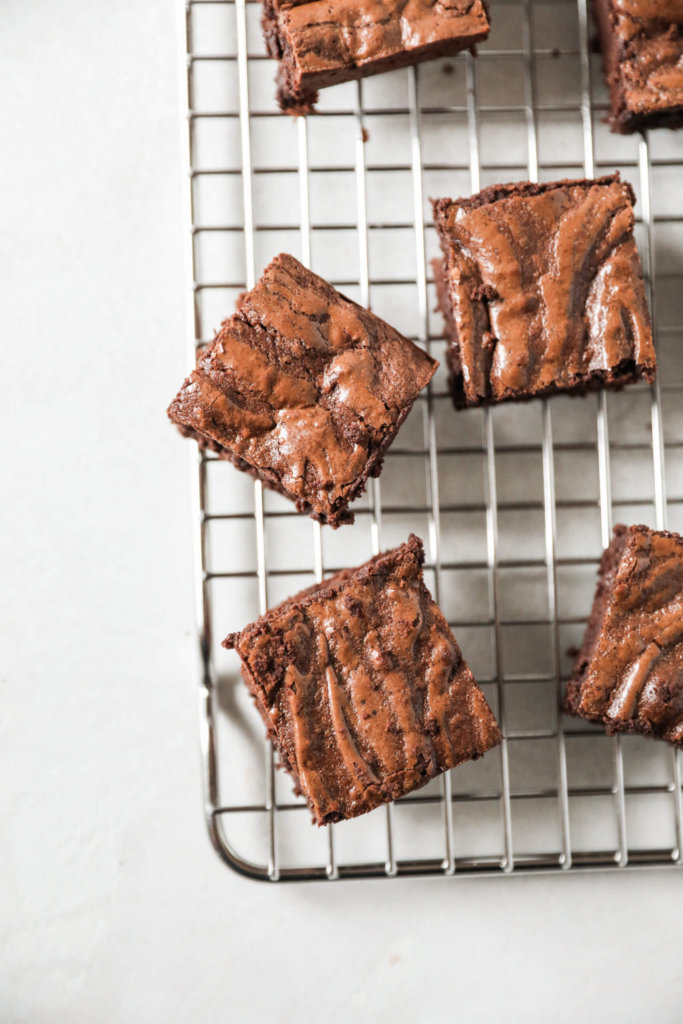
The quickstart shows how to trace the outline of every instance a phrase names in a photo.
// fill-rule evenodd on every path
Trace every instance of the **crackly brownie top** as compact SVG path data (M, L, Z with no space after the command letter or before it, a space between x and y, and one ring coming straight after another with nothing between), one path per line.
M413 789L441 771L484 752L500 741L500 732L444 618L422 580L422 541L412 535L407 543L368 562L358 570L346 571L280 606L224 643L238 651L245 665L245 675L287 767L295 777L319 824L359 814Z
M639 260L633 236L633 192L617 175L591 181L565 181L540 185L532 183L493 186L466 200L438 199L433 206L444 254L448 289L465 385L478 397L500 399L569 383L575 375L611 370L626 360L654 369L655 358Z
M583 677L577 711L588 717L598 717L617 728L654 733L673 743L683 744L683 538L674 533L653 531L644 526L617 527L615 543L623 548L611 569L611 577L603 581L608 595L603 617Z
M250 466L274 473L281 488L325 515L353 496L370 456L394 434L401 416L434 374L437 363L375 315L352 302L289 255L280 255L270 263L255 288L241 298L237 313L224 322L214 341L199 354L198 364L169 409L169 416L177 423L224 448Z
M293 54L302 74L313 74L341 67L360 66L389 57L394 54L453 39L467 40L466 46L485 37L490 27L483 0L376 0L361 2L344 0L275 0L281 47Z
M629 111L634 114L666 110L683 104L683 39L680 32L683 27L683 0L611 0L613 26L619 42L615 53L624 102Z

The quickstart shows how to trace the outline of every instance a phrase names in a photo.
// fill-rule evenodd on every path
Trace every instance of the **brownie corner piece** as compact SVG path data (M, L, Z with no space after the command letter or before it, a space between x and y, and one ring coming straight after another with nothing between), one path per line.
M297 36L287 31L288 11L293 4L290 0L262 0L261 25L268 54L279 63L276 78L276 96L279 107L283 112L296 116L308 114L312 112L318 99L318 88L304 85L304 76L299 66L300 59L297 50Z
M277 97L282 111L296 115L310 113L316 102L319 89L438 57L452 56L462 50L473 47L489 35L490 25L486 0L411 0L410 4L403 0L368 0L351 3L346 0L262 0L262 25L269 55L279 62L277 77Z
M364 491L368 478L379 474L385 453L421 390L427 385L439 364L373 313L345 297L291 256L283 253L271 262L254 288L239 299L237 312L224 322L213 342L199 352L197 365L170 406L167 414L184 433L294 501L298 510L334 527L354 520L348 504Z
M608 733L626 732L652 736L683 747L683 538L676 533L652 530L644 525L618 526L601 559L596 592L583 643L575 662L565 699L565 712L604 724Z
M640 378L654 380L656 361L640 261L634 238L633 190L615 174L596 179L581 179L544 183L524 182L492 186L466 199L438 199L432 204L443 256L433 264L439 306L444 316L451 389L455 405L460 408L562 393L580 394L600 388L619 388Z
M680 128L683 123L683 6L679 3L655 3L651 0L594 0L594 10L611 107L609 122L612 131L623 134L657 127Z
M367 562L358 569L344 571L286 601L240 632L229 636L223 644L239 653L244 677L284 767L307 802L318 825L358 816L421 786L443 771L484 754L502 740L498 725L461 652L447 622L424 584L422 569L424 555L421 541L413 535L406 543Z

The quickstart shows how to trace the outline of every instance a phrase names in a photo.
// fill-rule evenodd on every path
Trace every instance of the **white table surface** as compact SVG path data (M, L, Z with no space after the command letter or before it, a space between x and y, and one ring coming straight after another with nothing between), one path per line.
M185 369L175 0L5 0L0 7L0 105L2 125L0 265L3 386L0 629L0 1019L4 1024L271 1021L521 1021L679 1022L683 1017L681 875L661 871L570 877L272 886L245 881L219 863L202 824L197 730L187 450L165 421L164 409Z

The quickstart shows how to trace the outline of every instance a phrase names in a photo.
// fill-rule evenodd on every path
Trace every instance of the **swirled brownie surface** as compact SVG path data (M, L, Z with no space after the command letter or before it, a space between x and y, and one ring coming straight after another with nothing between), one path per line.
M223 643L240 654L245 678L284 766L308 803L317 825L353 817L412 791L449 768L479 756L501 741L495 718L464 659L444 617L427 590L422 577L423 550L421 541L413 535L400 547L373 559L357 570L347 570L285 602Z
M596 0L595 8L607 80L611 97L611 112L610 125L614 131L625 133L657 126L675 128L683 125L683 0Z
M489 21L483 0L326 0L265 0L263 7L263 27L269 54L281 62L278 73L278 98L282 109L295 114L308 112L316 101L319 88L441 56L452 55L485 39L489 31Z
M683 538L674 533L663 531L655 532L644 526L616 526L612 543L603 554L594 604L583 645L578 655L567 693L566 708L570 713L605 724L608 732L626 732L652 735L679 746L683 746Z
M656 363L640 263L633 235L633 190L615 175L598 179L494 186L464 200L441 199L434 202L434 214L444 258L434 263L439 305L445 316L451 386L457 407L482 405L561 392L581 393L597 387L619 387L640 377L653 380Z
M367 478L380 473L384 454L419 393L434 374L437 363L377 316L348 299L289 255L280 255L269 265L255 288L240 299L237 313L224 322L214 341L199 353L197 365L168 409L169 416L184 432L295 501L298 509L335 527L354 518L347 505L364 490Z

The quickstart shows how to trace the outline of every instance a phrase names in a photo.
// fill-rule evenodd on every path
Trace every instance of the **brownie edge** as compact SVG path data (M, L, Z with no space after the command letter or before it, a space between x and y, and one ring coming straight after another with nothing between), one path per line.
M626 732L655 737L683 747L683 538L673 532L652 530L644 525L626 526L615 527L613 540L602 555L596 592L583 643L577 657L567 690L564 707L566 712L604 725L608 733Z
M580 394L603 388L617 389L640 378L652 382L657 367L640 261L634 238L633 189L616 174L594 179L572 179L546 183L524 182L491 186L468 198L433 200L434 218L444 257L433 262L438 304L444 315L451 389L456 409L561 394Z
M652 128L680 128L683 124L683 7L679 2L656 3L651 0L594 0L593 9L603 60L605 77L610 95L610 127L613 132L627 134Z
M441 57L452 56L465 49L474 50L475 45L487 38L490 28L487 3L483 0L409 0L383 0L379 3L368 0L324 0L262 0L262 25L268 53L279 62L277 77L277 98L282 111L296 115L310 113L316 103L319 89Z
M598 573L598 581L593 605L581 646L575 660L565 699L565 710L571 714L576 714L581 698L581 688L600 634L619 562L627 541L628 531L624 525L619 524L614 527L612 542L602 553Z
M498 725L443 616L423 582L423 543L413 534L405 544L372 559L357 569L345 570L281 603L242 631L228 635L223 645L239 653L244 677L282 764L305 799L317 825L354 817L415 790L446 769L481 755L502 741Z
M256 286L239 298L237 311L223 323L214 340L198 352L197 365L168 408L168 416L184 433L295 502L297 509L334 528L353 519L349 504L362 493L369 478L379 475L387 451L421 390L430 382L438 363L375 314L353 302L290 255L281 254L270 262Z

